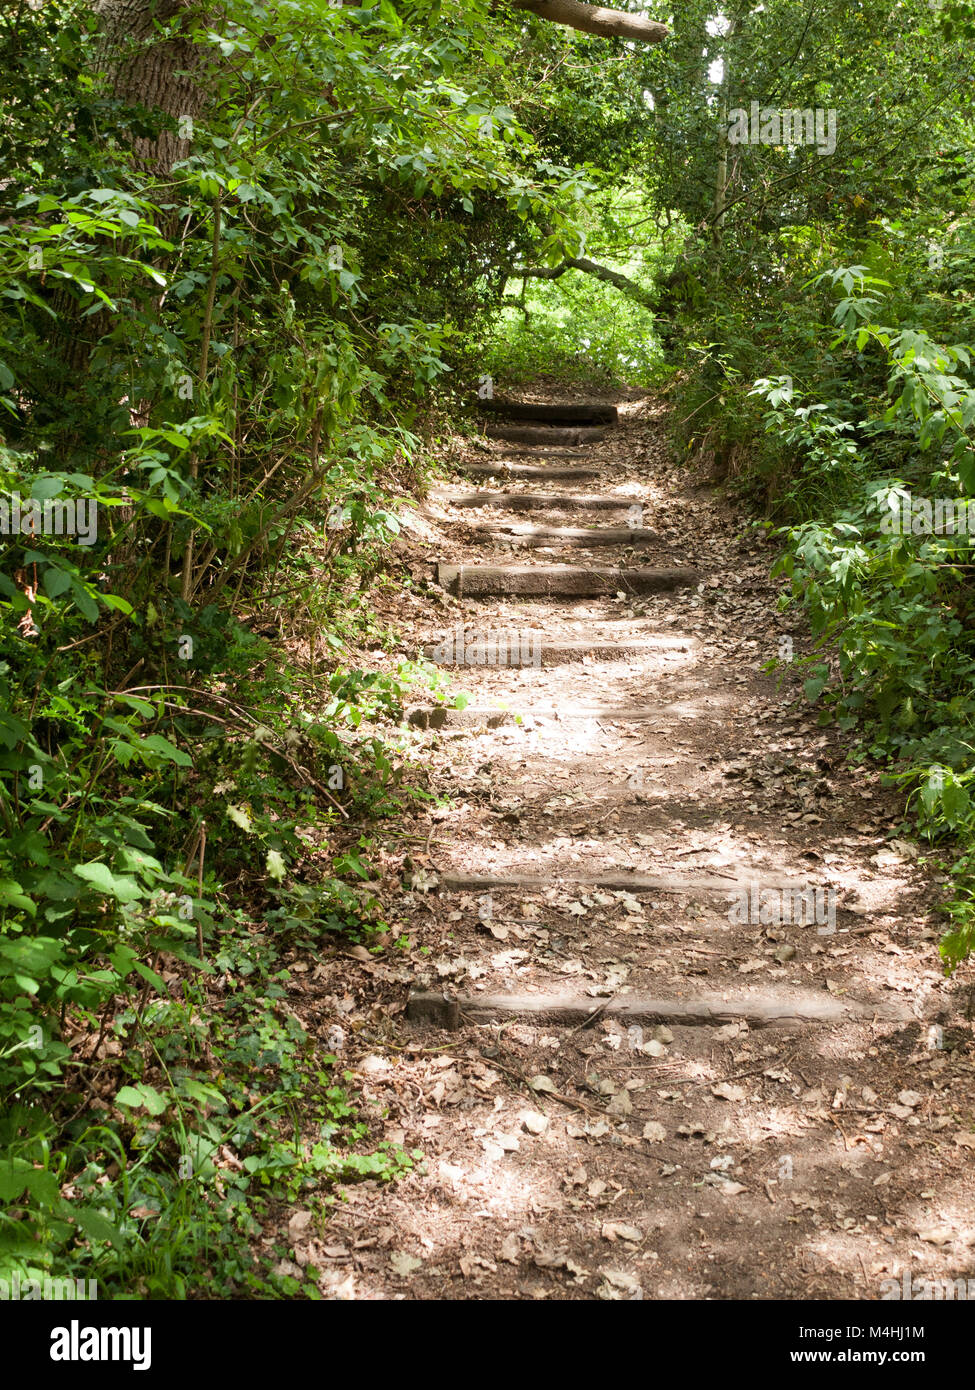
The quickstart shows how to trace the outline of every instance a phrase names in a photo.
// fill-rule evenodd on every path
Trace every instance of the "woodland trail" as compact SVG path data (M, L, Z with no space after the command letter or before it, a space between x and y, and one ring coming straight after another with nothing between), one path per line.
M583 411L517 411L512 440L496 407L486 442L457 448L455 478L431 496L403 551L422 590L423 646L472 696L464 711L435 706L411 712L414 752L452 803L411 827L417 849L406 862L411 956L331 967L309 993L328 990L353 1023L345 1062L377 1110L386 1139L424 1150L424 1166L394 1185L350 1185L321 1237L291 1215L296 1260L322 1267L326 1297L364 1299L880 1299L892 1280L973 1276L973 1052L963 982L944 979L937 954L936 877L898 833L902 808L872 773L847 764L850 745L832 728L821 728L793 672L780 683L762 667L805 636L775 607L781 585L768 577L774 550L746 527L723 495L668 460L664 405L608 396L597 424ZM538 432L581 430L586 442L537 443Z

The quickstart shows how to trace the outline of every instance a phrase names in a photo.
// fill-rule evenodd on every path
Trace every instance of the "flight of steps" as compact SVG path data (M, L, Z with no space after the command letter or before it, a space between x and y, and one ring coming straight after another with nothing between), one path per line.
M437 583L461 603L456 628L425 644L422 655L446 668L473 666L498 672L584 666L585 696L570 700L542 692L526 699L524 683L493 705L474 704L458 710L439 705L412 710L409 722L418 729L496 729L527 719L532 726L598 720L602 729L617 730L661 716L652 685L640 703L599 702L604 692L591 687L592 662L604 673L608 664L689 659L699 644L693 635L634 626L632 632L605 634L606 620L577 636L524 627L538 603L550 617L582 599L638 594L670 594L697 584L698 573L669 552L656 529L646 524L639 480L619 479L624 490L566 490L566 480L602 480L604 471L592 450L619 426L616 406L495 400L485 403L487 439L519 446L493 461L461 464L456 472L488 484L473 493L462 482L432 494L434 505L459 511L471 562L441 561L437 566ZM591 873L575 869L546 872L531 864L505 873L443 872L439 891L449 894L573 884L641 895L696 894L720 904L747 885L803 891L808 881L798 875L770 876L745 863L721 875L672 869L652 876L635 872ZM838 1022L877 1013L877 1009L810 993L806 997L702 996L664 999L628 994L608 1004L606 1014L626 1021L718 1024L734 1018L787 1025ZM408 1018L441 1026L513 1017L577 1024L592 1012L592 999L558 993L499 993L462 1000L442 991L416 991L409 1000ZM526 560L507 558L514 550L545 552ZM525 522L523 513L547 513L546 523ZM489 519L470 522L468 515L483 512ZM502 601L501 617L489 600ZM520 627L509 641L505 628ZM529 492L511 485L530 482Z

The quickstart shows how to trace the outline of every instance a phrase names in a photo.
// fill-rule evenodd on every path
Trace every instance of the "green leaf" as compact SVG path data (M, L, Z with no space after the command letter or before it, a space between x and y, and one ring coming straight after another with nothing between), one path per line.
M156 707L144 699L127 695L121 695L117 697L121 703L124 703L147 718L152 718L156 713Z
M110 1242L117 1247L123 1245L123 1238L117 1228L99 1212L90 1207L66 1203L61 1206L62 1213L73 1218L80 1230L92 1240L106 1243Z
M33 900L24 893L19 883L9 879L0 880L0 905L13 907L27 912L32 916L36 915L36 906Z
M119 944L110 954L108 958L119 975L123 979L130 972L137 962L137 952L128 946Z
M44 573L43 579L44 587L49 597L53 599L66 591L72 585L72 577L67 572L53 566L48 566Z
M957 823L963 820L970 807L970 799L966 788L956 781L951 779L944 787L942 794L942 803L946 817L951 823Z
M153 734L140 739L138 746L143 749L148 749L159 754L167 760L181 766L192 766L192 760L187 754L161 735Z
M166 1110L168 1103L168 1099L146 1083L141 1082L133 1086L123 1086L116 1095L115 1104L135 1108L144 1107L152 1116L158 1116Z
M135 879L128 876L116 875L102 862L91 862L74 866L72 872L78 877L89 883L98 891L121 902L133 902L144 896L144 891Z
M85 618L92 622L98 621L98 605L86 589L86 588L71 576L70 583L73 598L76 605Z
M828 668L821 668L818 672L804 682L804 691L807 699L813 702L817 699L827 685L829 678Z
M161 995L168 995L168 991L164 980L153 970L141 962L137 961L134 964L135 971L145 980L152 985Z
M29 727L25 722L13 715L5 712L0 712L0 745L10 750L16 747L17 743L26 737L30 731Z
M29 1176L35 1171L33 1165L22 1159L12 1157L4 1161L0 1161L0 1201L11 1203L21 1196L27 1187Z

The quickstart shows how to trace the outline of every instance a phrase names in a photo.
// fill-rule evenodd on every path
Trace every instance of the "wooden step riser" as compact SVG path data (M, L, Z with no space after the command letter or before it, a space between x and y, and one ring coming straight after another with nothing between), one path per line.
M614 405L588 404L547 404L513 401L498 397L487 400L478 401L478 408L484 413L500 417L506 421L550 423L581 426L614 425L618 423L618 411Z
M451 635L442 642L425 644L421 652L426 659L444 667L531 668L539 669L565 665L589 658L601 662L621 661L633 658L665 654L666 650L651 642L591 642L587 641L552 643L512 634L511 639L465 640L462 644Z
M464 597L513 595L543 597L595 597L625 593L645 593L669 591L695 584L699 578L694 570L682 568L660 568L607 569L552 565L532 567L500 566L459 566L438 564L436 581L449 592Z
M498 463L461 463L456 466L456 471L469 477L527 479L535 481L562 481L572 479L594 478L600 476L600 470L596 467L581 465L572 465L549 467L532 464L509 463L502 461Z
M769 997L711 995L679 1000L632 995L607 1000L601 1011L599 1000L567 994L471 996L448 998L443 992L412 992L407 1005L407 1019L452 1029L471 1024L518 1020L534 1024L584 1026L598 1010L600 1021L614 1020L623 1025L670 1024L678 1026L719 1026L743 1020L753 1027L797 1028L812 1025L839 1025L853 1021L881 1018L902 1023L913 1017L905 1007L873 1005L804 995L793 999Z
M524 530L485 523L474 524L469 527L477 539L503 541L508 544L530 547L550 546L556 544L575 547L593 548L607 546L627 546L640 547L660 542L660 534L648 528L620 528L608 527L595 529L585 528L536 526Z
M525 511L540 510L573 512L594 510L605 511L627 511L632 507L642 505L636 498L575 494L527 494L483 491L455 496L436 494L431 499L446 506L461 508L495 508L513 511Z
M603 426L598 427L510 426L489 423L484 430L487 438L505 441L546 446L564 446L592 444L600 441L606 437L609 427Z

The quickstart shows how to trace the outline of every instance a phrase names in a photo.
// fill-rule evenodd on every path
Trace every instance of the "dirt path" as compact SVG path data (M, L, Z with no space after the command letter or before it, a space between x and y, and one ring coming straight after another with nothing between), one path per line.
M293 1223L295 1259L315 1262L330 1298L879 1299L888 1280L973 1276L973 1053L964 976L946 982L938 965L935 872L899 832L899 806L870 773L847 766L848 743L818 723L795 678L780 687L761 667L804 636L777 612L771 548L749 535L724 498L667 461L665 408L617 397L621 422L577 448L493 441L457 454L456 463L492 466L494 481L469 470L435 491L403 552L418 585L412 619L471 700L465 711L415 711L411 741L447 805L387 841L386 869L411 886L390 910L407 925L414 949L367 962L334 961L297 983L292 1003L304 1018L347 1018L345 1062L377 1109L376 1134L424 1153L424 1167L394 1186L351 1185L323 1235ZM615 528L611 544L587 544L590 527ZM503 665L468 664L502 644ZM501 460L547 471L527 478ZM470 493L502 493L475 507Z

